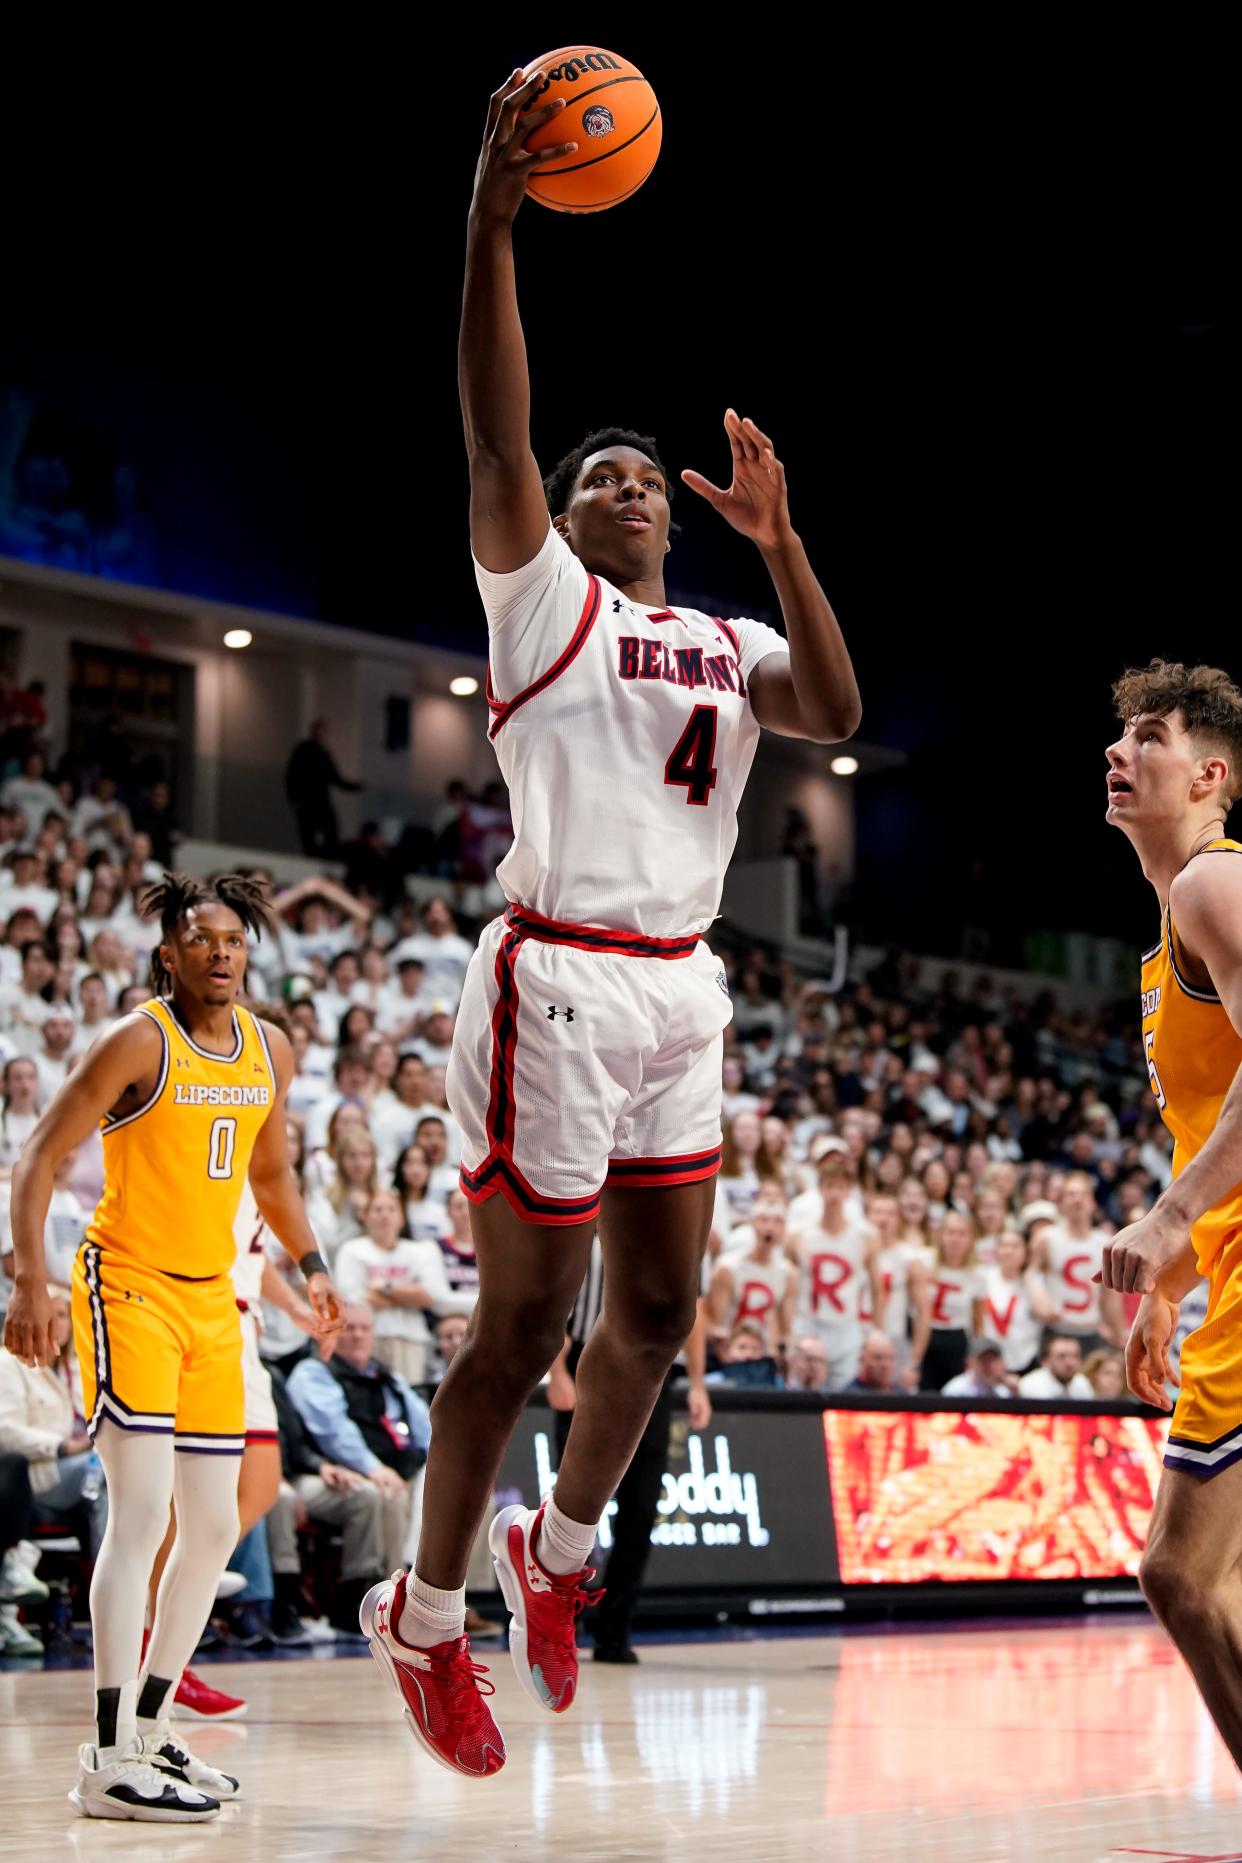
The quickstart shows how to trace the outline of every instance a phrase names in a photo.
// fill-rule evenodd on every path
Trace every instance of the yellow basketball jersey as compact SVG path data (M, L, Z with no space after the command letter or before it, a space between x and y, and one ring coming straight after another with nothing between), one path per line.
M169 1000L152 999L138 1009L154 1021L163 1036L163 1057L156 1087L146 1104L127 1116L102 1121L105 1188L86 1237L110 1255L126 1257L168 1274L197 1279L228 1273L235 1257L234 1222L256 1138L277 1098L277 1078L262 1027L248 1011L239 1007L233 1012L234 1050L227 1056L207 1052L193 1042Z
M1189 983L1179 961L1177 933L1168 909L1160 943L1144 955L1142 965L1142 1033L1150 1081L1164 1121L1174 1139L1173 1173L1177 1175L1209 1139L1242 1059L1242 1043L1215 991ZM1192 1230L1200 1272L1206 1275L1227 1241L1242 1229L1242 1192L1234 1192L1202 1217ZM1196 857L1242 854L1242 843L1220 838L1204 847Z

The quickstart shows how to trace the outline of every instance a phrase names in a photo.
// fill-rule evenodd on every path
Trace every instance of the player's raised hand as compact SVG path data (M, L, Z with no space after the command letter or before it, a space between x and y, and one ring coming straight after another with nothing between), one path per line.
M1170 1363L1169 1349L1179 1312L1178 1305L1157 1294L1149 1294L1144 1297L1132 1326L1125 1350L1126 1374L1130 1390L1142 1401L1168 1412L1173 1407L1165 1388L1168 1383L1179 1384L1180 1379Z
M59 1350L53 1328L52 1304L44 1284L24 1286L19 1282L14 1289L6 1315L4 1329L4 1345L14 1357L31 1366L49 1366L55 1363Z
M472 212L493 222L510 223L522 202L531 171L576 150L577 143L571 141L532 153L525 148L527 138L564 108L564 98L530 109L530 104L546 76L538 69L527 80L519 68L504 82L490 100L485 134L476 172Z
M772 441L748 418L742 418L731 408L726 411L724 424L732 452L733 478L728 491L718 487L697 471L685 469L680 476L686 485L708 501L739 533L752 539L761 548L777 548L792 537L784 469L775 454Z

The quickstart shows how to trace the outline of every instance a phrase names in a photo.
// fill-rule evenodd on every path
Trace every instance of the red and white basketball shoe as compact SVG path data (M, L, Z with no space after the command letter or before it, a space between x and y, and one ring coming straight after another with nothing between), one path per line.
M573 1704L578 1680L577 1619L589 1599L584 1583L595 1576L592 1567L564 1576L547 1573L534 1550L544 1512L515 1504L497 1512L488 1535L499 1584L511 1614L510 1651L517 1674L527 1692L542 1707L554 1713L564 1713Z
M404 1716L416 1740L436 1762L466 1777L485 1778L499 1771L506 1761L505 1745L484 1696L494 1694L494 1685L481 1679L487 1675L487 1667L472 1661L468 1637L453 1638L427 1649L412 1647L401 1638L398 1628L406 1596L406 1574L403 1570L370 1589L359 1607L359 1621L373 1656L402 1700Z

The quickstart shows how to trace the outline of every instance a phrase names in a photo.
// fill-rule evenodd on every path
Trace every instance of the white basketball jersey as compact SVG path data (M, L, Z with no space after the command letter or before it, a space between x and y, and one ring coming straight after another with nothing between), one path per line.
M724 876L737 836L736 814L760 733L749 701L749 678L761 658L789 649L779 632L754 620L720 621L694 610L646 609L586 570L552 528L535 559L510 575L474 567L489 625L489 733L509 789L515 839L496 874L508 899L548 918L667 937L702 932L718 913Z
M1015 1372L1026 1371L1038 1355L1042 1329L1040 1322L1033 1315L1023 1279L1007 1280L996 1265L984 1269L984 1308L981 1331L1000 1345L1006 1369Z
M1100 1270L1107 1231L1095 1228L1086 1239L1073 1238L1057 1226L1044 1232L1048 1263L1047 1280L1049 1294L1058 1310L1057 1327L1086 1334L1098 1331L1100 1319L1100 1289L1090 1278Z
M824 1338L835 1334L853 1334L859 1330L863 1283L863 1260L869 1233L864 1225L851 1223L835 1236L821 1229L800 1232L795 1241L799 1278L794 1331L814 1333Z
M243 1187L234 1224L236 1254L232 1274L236 1298L248 1304L251 1309L257 1309L261 1298L261 1284L265 1253L266 1224L258 1209L248 1178Z

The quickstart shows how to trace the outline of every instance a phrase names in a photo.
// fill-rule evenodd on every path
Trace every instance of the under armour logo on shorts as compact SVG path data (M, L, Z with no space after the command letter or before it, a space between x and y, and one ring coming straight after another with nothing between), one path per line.
M555 1006L549 1005L547 1013L547 1019L555 1021L558 1015L563 1015L567 1022L572 1022L574 1018L574 1009L570 1007L560 1010Z

